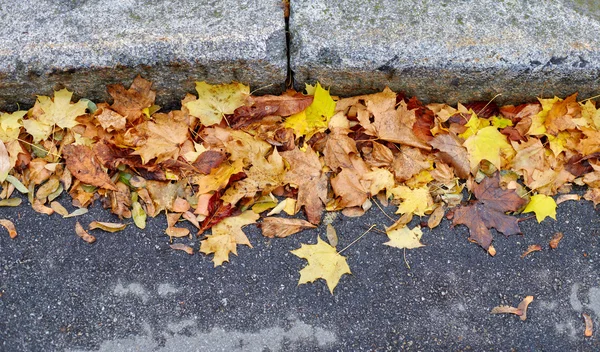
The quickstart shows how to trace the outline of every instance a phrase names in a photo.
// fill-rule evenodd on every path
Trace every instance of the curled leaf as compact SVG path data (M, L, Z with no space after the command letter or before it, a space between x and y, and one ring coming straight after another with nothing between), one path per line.
M5 219L0 219L0 225L6 228L8 232L11 239L13 239L17 237L17 232L13 222L9 220Z
M131 211L134 222L137 227L141 229L145 229L146 225L146 213L139 202L134 202L132 205L132 209Z
M521 258L523 258L533 252L540 251L542 250L542 248L541 246L537 244L532 244L534 245L529 245L527 249L521 256Z
M78 222L76 222L75 229L76 234L82 239L88 243L92 243L96 241L96 238L92 235L85 231L81 224Z
M104 231L113 233L116 232L123 230L127 227L127 224L104 222L94 221L89 224L89 229L91 230L96 229L100 229Z
M300 219L292 219L272 217L266 217L260 226L262 230L263 236L271 238L275 237L282 238L287 237L302 230L312 228L316 228L316 226L304 220Z
M7 198L9 199L4 199L0 200L0 207L6 206L13 207L19 206L22 202L22 199L18 198Z
M175 243L170 245L170 248L177 250L183 251L190 255L194 255L194 251L192 247L179 243Z
M557 232L552 238L549 243L550 248L555 249L557 248L564 235L562 232Z
M582 314L583 319L584 317L585 327L584 336L587 337L591 337L593 334L593 322L589 314L583 313Z

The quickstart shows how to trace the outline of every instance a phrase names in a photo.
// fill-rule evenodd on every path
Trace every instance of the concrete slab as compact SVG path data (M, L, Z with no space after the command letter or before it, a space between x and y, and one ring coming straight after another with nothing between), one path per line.
M299 272L307 262L288 252L304 243L315 243L317 236L325 237L324 226L283 239L266 239L253 224L244 229L254 248L240 246L230 262L214 269L209 257L169 249L164 216L151 220L143 232L131 224L125 231L116 233L92 232L98 240L90 246L74 234L75 220L86 226L92 221L119 221L97 204L84 216L66 219L34 213L25 201L20 208L1 208L2 217L13 220L20 234L13 240L0 228L0 351L100 351L111 352L138 351L427 351L600 351L600 335L596 330L591 338L584 337L583 313L590 314L596 327L600 322L600 244L598 212L589 201L565 201L558 209L556 222L547 218L540 225L533 218L520 223L524 236L495 236L496 257L491 257L477 245L467 242L468 229L461 226L452 229L448 220L432 231L425 228L422 240L426 247L405 251L383 245L387 236L372 231L344 252L353 275L344 275L332 296L322 280L298 286ZM337 217L333 223L340 239L339 248L345 248L373 223L382 228L393 223L375 206L361 218ZM526 295L534 295L525 322L513 315L491 315L489 310L498 305L516 306ZM548 250L548 240L559 230L565 235L556 250ZM520 255L530 244L540 244L545 249L520 259ZM199 248L198 238L176 240ZM385 212L392 214L396 207L387 207ZM421 220L414 219L411 228Z
M333 94L350 95L379 91L387 85L397 91L404 91L423 100L454 103L458 101L488 100L501 92L500 102L520 102L532 100L537 96L567 95L579 90L581 98L598 94L600 69L600 10L597 1L563 0L528 1L524 0L497 1L493 0L472 1L454 0L345 0L332 2L312 1L292 1L291 6L290 28L291 34L291 65L298 88L303 88L303 83L319 81L332 89Z
M51 94L52 89L64 85L81 97L103 101L109 99L104 85L120 82L128 85L137 73L152 81L157 90L158 104L179 102L187 92L194 92L194 80L206 80L213 83L229 82L235 80L251 85L253 89L267 87L272 91L282 90L287 72L287 61L284 16L280 0L209 1L77 0L46 0L32 1L6 0L0 3L0 109L16 109L18 103L29 108L35 100L34 94Z

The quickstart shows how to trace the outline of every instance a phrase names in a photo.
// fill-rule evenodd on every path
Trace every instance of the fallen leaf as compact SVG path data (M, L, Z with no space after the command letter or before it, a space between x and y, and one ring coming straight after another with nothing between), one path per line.
M549 243L550 248L552 249L556 249L564 236L565 235L561 232L557 232L552 238Z
M0 225L4 227L5 227L8 232L11 239L13 239L17 237L17 232L14 224L12 221L5 219L0 219Z
M196 89L199 99L187 102L184 104L192 116L198 117L204 126L218 125L226 114L233 114L236 109L244 104L246 99L250 93L249 87L240 83L211 85L203 81L201 82L196 82Z
M386 231L390 241L383 243L386 245L402 249L410 249L419 248L424 246L420 241L423 234L421 228L418 226L410 230L407 226L399 229L395 229L390 231Z
M553 198L542 194L536 194L531 197L529 202L523 211L523 213L534 212L539 223L547 217L551 217L552 219L556 220L556 209L557 205Z
M95 155L91 148L81 145L70 145L64 148L63 154L66 161L66 166L74 177L84 183L111 190L117 190L114 184L106 173L102 168L99 163L95 161Z
M491 314L513 314L519 316L522 321L526 320L527 316L527 311L529 304L533 301L534 297L532 296L526 296L520 303L517 308L512 307L508 306L497 306L492 309Z
M190 255L194 255L194 251L192 247L179 243L173 243L175 244L170 244L170 248L177 250L183 251Z
M91 230L96 229L100 229L104 231L113 233L116 232L124 230L127 226L127 224L117 223L105 222L93 221L87 226Z
M18 198L7 198L9 199L4 199L0 200L0 207L6 206L15 207L21 205L22 201L22 199Z
M129 89L125 89L121 84L109 85L107 88L108 93L113 97L114 101L110 108L123 116L130 122L133 122L144 115L144 109L150 108L154 103L157 94L151 90L152 83L144 79L138 75L133 81Z
M260 216L252 211L248 210L237 216L226 218L212 227L212 234L207 236L205 240L201 241L200 253L209 254L214 253L213 261L215 267L222 265L225 261L229 262L229 253L237 254L237 244L243 244L252 247L248 239L242 230L243 226L255 223Z
M507 160L510 160L514 154L514 150L507 140L506 136L502 134L493 126L481 128L475 135L468 138L463 145L465 146L469 154L470 167L472 174L476 174L479 167L479 163L483 160L487 160L499 170L502 168L502 165L507 163ZM502 160L506 160L504 164Z
M489 230L492 227L508 236L521 233L518 223L516 218L505 214L507 211L516 211L524 205L525 201L513 190L505 190L500 187L499 182L499 177L485 177L480 184L475 183L472 190L478 201L468 206L461 206L454 211L453 225L464 224L470 229L470 240L477 243L487 250L492 242L492 236Z
M305 229L316 228L316 226L307 221L300 219L279 218L275 217L265 217L259 227L262 229L263 236L271 238L275 237L282 238L287 237L295 233L305 230Z
M324 131L327 129L329 121L334 113L336 104L327 90L323 89L319 83L317 82L314 93L314 98L311 104L303 111L292 115L286 119L283 126L294 130L297 137L305 136L308 141L315 133Z
M584 336L587 337L591 337L593 334L593 321L589 314L585 313L582 313L582 316L584 320L585 326Z
M9 172L12 168L9 157L8 152L4 144L4 142L0 141L0 183L5 181L8 176Z
M88 243L90 243L90 244L96 241L96 238L92 235L86 232L79 222L76 222L75 229L76 234L82 239Z
M336 247L338 243L338 238L337 233L335 229L331 224L327 224L326 229L326 236L329 242L329 243L332 247Z
M58 202L56 201L54 201L50 203L50 208L56 213L64 217L68 215L69 215L69 213L67 209Z
M325 280L332 295L341 277L345 274L352 274L346 261L346 257L339 254L336 249L317 237L317 244L312 245L302 244L300 248L291 251L291 253L308 261L308 265L300 271L300 275L299 284L309 283L321 278Z
M446 163L454 167L457 176L464 179L468 178L470 171L469 159L467 150L457 136L453 134L440 134L433 138L429 143L434 148L438 149L440 159Z
M522 259L531 253L542 250L542 248L541 246L537 244L532 244L534 245L529 245L527 249L521 256Z
M527 296L519 303L518 308L522 313L520 317L520 319L521 321L525 321L527 317L527 311L529 304L533 301L534 297L532 296Z
M579 201L581 198L581 196L576 194L562 194L557 197L556 202L557 205L562 203L566 201Z
M141 229L145 229L146 225L146 213L139 202L133 202L131 212L134 222L137 227Z

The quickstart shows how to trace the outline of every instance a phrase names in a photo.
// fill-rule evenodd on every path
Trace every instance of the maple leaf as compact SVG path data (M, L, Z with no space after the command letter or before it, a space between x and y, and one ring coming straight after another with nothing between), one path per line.
M467 149L469 153L469 160L472 174L476 174L481 160L487 160L499 170L501 169L503 163L503 159L507 161L511 159L514 154L514 151L512 147L508 142L506 136L500 133L496 127L490 126L481 129L474 135L470 137L465 141L464 145Z
M387 231L386 232L389 238L389 241L384 243L386 245L402 249L410 249L419 248L424 246L420 241L423 234L421 228L418 226L412 229L405 226L399 229L395 229Z
M342 208L357 206L361 206L368 198L367 190L363 186L360 181L360 176L351 169L344 168L341 172L330 180L333 191L340 199L337 205Z
M394 197L394 198L402 200L396 213L406 214L407 213L423 216L427 213L433 210L433 200L428 188L425 186L420 188L412 189L406 186L399 186L390 190Z
M0 183L4 182L8 176L9 173L12 168L10 161L8 152L4 144L4 142L0 141Z
M156 158L156 163L160 163L168 159L177 159L179 155L179 151L181 146L189 137L187 124L174 116L173 112L167 114L158 114L154 115L154 121L146 121L142 124L138 125L137 129L143 131L146 137L146 142L140 147L136 148L132 155L140 155L144 164L149 162L152 159Z
M468 206L462 206L454 211L453 225L464 224L469 228L470 232L469 240L477 243L485 249L489 250L492 240L492 235L488 228L492 227L508 236L511 235L521 233L518 223L516 218L505 214L510 211L514 212L521 208L525 202L514 190L505 190L499 187L499 177L485 177L480 184L475 183L472 190L478 201Z
M109 85L107 88L108 93L113 97L114 101L110 108L126 118L128 122L132 122L138 119L144 115L150 116L149 109L153 106L156 96L156 92L151 90L152 83L144 79L138 75L133 81L129 89L126 90L121 84Z
M280 238L284 238L289 236L295 233L302 231L306 229L316 228L316 226L304 220L300 219L279 218L275 217L265 217L259 227L262 229L263 236L271 238L276 237Z
M28 133L33 137L33 141L36 142L47 139L52 133L55 127L59 127L65 129L72 128L78 124L76 120L77 117L85 114L88 106L87 101L81 100L74 104L71 104L71 98L73 93L65 89L54 92L54 99L46 96L38 96L32 112L32 116L28 119L23 120L23 125Z
M395 155L392 165L392 169L394 173L396 181L401 182L407 181L424 170L430 169L432 167L432 163L424 153L422 153L420 149L404 146L402 146L399 153Z
M325 280L332 295L340 279L345 274L352 274L345 257L339 254L336 249L328 244L319 237L317 237L317 244L312 245L302 244L300 248L290 251L293 254L308 261L308 265L300 271L300 275L299 284L309 283L321 278Z
M256 222L259 217L259 215L250 210L248 210L237 216L227 218L212 227L212 234L207 236L205 240L201 241L200 253L209 254L214 253L213 261L215 267L222 265L222 263L229 260L229 253L237 254L237 244L243 244L253 248L248 239L242 230L242 227Z
M317 82L314 92L314 98L311 104L303 111L292 115L285 120L284 127L293 129L296 133L297 137L306 136L306 139L310 139L315 133L324 131L327 129L329 121L334 113L336 104L329 94L328 90L323 89L319 83Z
M438 155L442 161L454 167L457 176L464 179L468 178L470 171L468 153L459 138L452 134L440 134L429 141L429 144L440 151Z
M7 143L11 142L15 140L19 137L20 132L23 125L23 118L27 113L27 111L16 111L12 113L6 113L0 112L0 141Z
M352 138L348 137L346 132L336 129L334 132L328 135L324 151L323 150L325 164L335 171L342 168L352 168L352 163L351 156L359 154L355 142Z
M199 200L198 208L196 209L196 213L206 216L202 222L199 228L198 235L222 221L226 218L236 214L236 209L231 205L233 204L226 203L220 198L222 193L216 192L209 198L208 199L204 209L200 209L201 205Z
M547 217L551 217L552 219L556 220L556 209L557 205L553 198L542 194L537 194L532 196L529 202L523 211L523 213L534 212L539 223Z
M266 159L262 156L254 160L249 170L245 172L248 177L236 182L228 188L222 198L227 203L236 204L241 198L248 197L252 197L258 192L265 194L269 193L274 189L282 184L284 175L284 165L283 160L276 148L271 155Z
M227 185L232 175L242 172L243 168L243 161L239 159L231 164L227 163L223 163L218 167L211 170L210 174L206 175L197 175L192 178L192 183L199 185L198 193L203 194L219 190Z
M201 82L196 82L196 89L199 99L187 102L184 105L192 116L198 117L204 126L211 126L220 123L226 114L233 114L236 109L244 104L250 93L249 86L239 83L211 85L203 81Z
M64 148L63 153L67 167L73 176L82 182L99 187L116 191L116 187L110 178L95 159L95 153L88 147L80 145L69 145Z
M308 220L313 224L317 224L320 222L325 202L327 198L327 186L328 182L327 177L322 171L322 165L316 153L315 153L309 145L304 153L297 148L280 154L291 167L284 175L284 183L291 184L298 188L298 196L296 206L296 212L302 207L304 207Z

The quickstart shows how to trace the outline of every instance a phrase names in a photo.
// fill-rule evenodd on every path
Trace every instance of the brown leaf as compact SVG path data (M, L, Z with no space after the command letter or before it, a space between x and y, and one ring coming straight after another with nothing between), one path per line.
M532 244L534 245L529 245L527 249L521 256L522 259L531 253L542 250L542 248L541 246L537 244Z
M92 235L85 231L81 224L78 222L76 222L75 229L76 234L82 239L88 243L92 243L96 241L96 238Z
M557 232L552 238L549 243L550 248L552 249L556 249L564 236L565 235L561 232Z
M593 334L593 321L590 316L589 314L583 313L582 312L582 316L584 320L585 326L584 336L587 337L591 337Z
M190 255L194 255L194 251L192 247L179 243L175 243L170 245L170 248L177 250L183 251Z
M94 116L100 124L103 129L109 132L114 130L118 131L120 130L124 130L126 126L126 118L118 113L108 108L98 109L98 110Z
M329 166L334 172L342 168L351 168L352 166L351 154L356 156L358 152L355 141L342 132L340 130L329 135L326 142L324 152L324 157L325 165Z
M4 227L5 227L8 232L11 239L13 239L17 237L17 232L14 224L12 221L5 219L0 219L0 225Z
M255 97L249 97L248 100L255 105L264 105L277 106L276 113L283 117L304 111L313 101L314 97L310 95L306 95L299 93L292 95L283 95L279 96L267 95Z
M517 308L503 305L504 306L500 306L494 307L490 313L493 314L513 314L519 316L522 321L526 320L527 314L528 305L533 301L534 297L532 296L526 296L520 303Z
M316 228L316 226L307 221L300 219L281 218L275 217L265 217L260 227L262 230L263 236L271 238L277 237L280 238L284 238L301 231L307 229L312 228Z
M484 178L480 184L475 183L472 190L478 201L468 206L461 206L454 211L453 225L463 224L469 227L470 233L469 240L477 243L487 250L492 242L492 236L489 230L492 227L508 236L521 233L518 223L516 218L505 214L507 211L516 211L526 203L514 190L505 190L499 187L499 176Z
M225 204L220 198L220 192L216 192L209 200L207 210L208 214L204 220L201 224L198 234L202 234L206 230L221 222L223 220L235 214L236 210L230 203Z
M438 155L442 161L454 167L456 175L464 179L468 178L470 173L469 155L465 147L463 147L462 143L456 135L452 134L441 134L432 139L429 144L440 151Z
M329 242L329 243L332 247L336 247L338 243L338 238L337 233L335 229L331 224L327 224L326 229L326 236Z
M423 170L429 169L431 166L431 162L427 160L427 155L421 152L420 149L410 147L402 146L399 153L396 155L392 165L392 169L396 182L403 182L413 177Z
M499 109L495 102L482 101L478 101L474 102L463 104L467 110L472 110L481 118L488 118L499 115Z
M332 188L335 194L339 199L338 205L342 208L360 206L365 202L368 197L368 193L360 182L360 177L351 169L344 168L339 174L330 180Z
M73 176L84 183L111 190L117 190L110 178L95 159L95 155L91 148L81 145L69 145L64 148L63 153L67 167Z
M138 75L134 80L129 89L126 90L121 84L109 85L107 88L108 93L113 97L114 101L110 108L124 116L131 122L137 119L143 115L142 109L148 108L154 104L156 93L151 90L152 83L144 79Z
M287 161L290 166L290 170L284 175L284 182L292 185L298 188L298 197L296 205L296 212L303 205L309 222L316 224L320 222L325 202L327 198L327 188L328 180L326 175L322 171L321 163L317 154L313 151L311 147L307 147L306 152L301 151L297 148L293 150L281 153L282 157Z
M199 172L206 175L210 174L211 170L221 165L227 158L224 152L212 150L207 150L199 155L195 162L194 160L193 166L197 168Z
M520 303L518 306L518 309L521 310L522 314L521 313L520 319L521 321L525 321L527 317L527 311L529 304L533 301L534 297L532 296L526 296Z
M440 223L444 216L446 209L444 205L440 205L435 208L435 209L430 216L428 220L427 225L430 229L437 227Z

